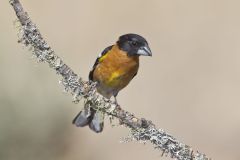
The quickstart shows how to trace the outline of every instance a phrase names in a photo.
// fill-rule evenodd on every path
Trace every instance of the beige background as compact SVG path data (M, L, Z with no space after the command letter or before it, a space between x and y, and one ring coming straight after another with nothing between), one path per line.
M154 57L142 57L140 69L138 75L127 88L119 94L118 101L130 111L141 117L146 117L185 143L217 160L240 160L240 145L240 49L240 1L236 0L125 0L118 1L112 0L74 0L68 1L50 0L22 0L24 6L40 29L44 36L60 57L85 79L98 54L106 47L116 41L119 35L131 32L143 35L149 41ZM0 160L9 160L113 160L131 159L146 160L170 159L161 156L161 152L152 149L150 144L145 145L136 143L120 144L120 138L128 135L128 130L121 127L111 127L107 120L103 134L94 134L87 128L76 128L70 123L81 107L81 104L77 105L71 103L71 96L63 92L63 88L58 83L59 77L45 64L39 64L31 56L30 52L17 43L17 28L13 26L13 21L17 18L7 0L2 0L0 4L0 96Z

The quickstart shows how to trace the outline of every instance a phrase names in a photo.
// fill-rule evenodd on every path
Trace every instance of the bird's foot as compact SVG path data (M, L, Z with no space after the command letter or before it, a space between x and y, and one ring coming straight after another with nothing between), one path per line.
M120 106L117 101L117 99L114 95L114 103L116 107L116 108L120 108Z

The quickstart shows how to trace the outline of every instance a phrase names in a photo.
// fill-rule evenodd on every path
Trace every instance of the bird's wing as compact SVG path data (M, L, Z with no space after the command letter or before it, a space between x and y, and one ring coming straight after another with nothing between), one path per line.
M102 56L103 58L104 54L105 56L107 52L112 49L113 45L111 46L110 46L104 49L102 53L98 56L92 68L92 69L89 74L89 80L92 80L93 82L93 74L96 67L99 63Z

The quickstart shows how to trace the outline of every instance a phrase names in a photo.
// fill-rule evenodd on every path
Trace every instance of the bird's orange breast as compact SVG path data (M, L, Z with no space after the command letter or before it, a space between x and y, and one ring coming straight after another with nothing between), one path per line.
M111 50L106 53L103 57L99 59L99 63L96 67L93 74L93 80L99 82L100 88L99 90L103 89L104 90L109 90L111 93L111 90L115 90L117 92L119 91L127 85L132 79L137 72L139 67L139 56L129 56L123 51L119 49L117 45L114 45Z

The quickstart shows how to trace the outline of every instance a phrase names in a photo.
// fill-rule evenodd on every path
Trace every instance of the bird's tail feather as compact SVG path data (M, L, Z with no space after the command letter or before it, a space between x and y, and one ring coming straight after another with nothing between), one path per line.
M72 123L76 125L78 127L83 127L89 125L89 128L95 132L98 133L102 131L103 130L104 122L104 114L101 112L96 111L91 108L91 107L87 105L89 104L85 104L84 109L73 119Z
M96 110L94 114L93 112L93 117L89 124L89 128L95 132L97 133L102 132L104 125L104 113L100 112L96 112Z

